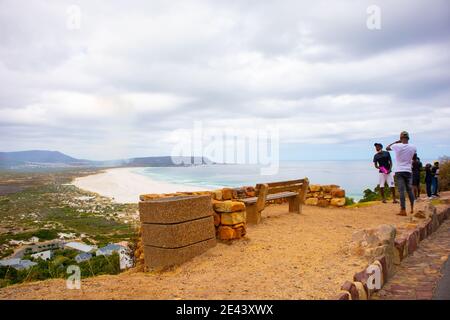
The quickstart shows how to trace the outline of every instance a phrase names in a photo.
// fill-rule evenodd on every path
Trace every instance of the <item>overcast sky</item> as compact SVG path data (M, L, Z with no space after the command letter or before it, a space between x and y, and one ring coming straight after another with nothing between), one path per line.
M170 154L174 129L192 129L194 120L201 120L208 127L263 128L273 124L280 128L281 159L371 159L374 142L388 143L396 140L400 131L407 129L422 158L430 159L450 153L450 4L448 0L324 1L81 1L42 1L0 0L0 151L36 149L58 150L78 158L103 159ZM376 4L381 9L381 30L367 29L368 5ZM76 5L81 12L79 23L71 5Z

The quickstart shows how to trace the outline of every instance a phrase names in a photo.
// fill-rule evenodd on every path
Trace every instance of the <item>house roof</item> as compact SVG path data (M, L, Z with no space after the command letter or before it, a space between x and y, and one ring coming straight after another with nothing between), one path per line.
M70 242L65 244L65 247L68 247L79 251L86 252L90 252L96 249L95 247L83 243L77 242Z
M86 259L90 259L92 256L92 254L88 253L82 253L78 254L75 258L76 260L83 259L81 260Z
M48 256L46 255L51 256L52 252L51 250L45 250L47 251L43 251L30 255L33 257Z
M0 260L0 265L3 266L10 266L16 269L26 269L32 266L37 265L37 263L29 260L13 259L3 259L5 260Z
M106 246L99 249L98 251L103 252L113 251L117 251L123 248L124 248L124 247L120 245L114 244L111 243Z
M17 265L12 266L17 269L26 269L35 265L37 265L37 263L29 260L21 260L19 264Z
M15 259L6 259L0 260L0 266L9 266L16 265L20 263L21 259L17 258L13 258Z

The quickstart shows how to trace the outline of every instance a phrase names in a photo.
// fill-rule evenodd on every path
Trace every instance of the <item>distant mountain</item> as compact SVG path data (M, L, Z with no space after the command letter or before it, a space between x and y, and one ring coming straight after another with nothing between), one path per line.
M121 167L130 166L134 167L141 166L183 166L193 164L202 164L211 163L209 159L198 157L173 157L168 156L144 157L135 158L104 161L94 161L74 158L58 151L34 150L29 151L7 152L0 152L0 168L12 169L35 168L47 168L70 167L114 167L118 166Z
M90 161L77 159L64 154L58 151L34 150L29 151L7 152L0 152L0 164L9 163L7 164L15 165L31 163L63 164L85 164Z

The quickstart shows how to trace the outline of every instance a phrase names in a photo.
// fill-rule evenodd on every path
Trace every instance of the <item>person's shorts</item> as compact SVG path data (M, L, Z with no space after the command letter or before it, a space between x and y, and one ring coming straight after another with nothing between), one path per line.
M379 185L380 187L384 187L386 183L390 187L395 187L394 178L392 173L385 174L383 173L379 173Z

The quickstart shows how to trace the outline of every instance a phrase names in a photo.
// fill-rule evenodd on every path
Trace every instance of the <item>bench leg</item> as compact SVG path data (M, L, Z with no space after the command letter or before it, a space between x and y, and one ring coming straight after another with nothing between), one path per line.
M288 198L289 204L289 212L297 213L301 213L301 201L299 196L295 197L292 197Z
M261 212L257 210L257 206L255 205L251 205L246 207L246 223L249 224L259 224L261 220Z

